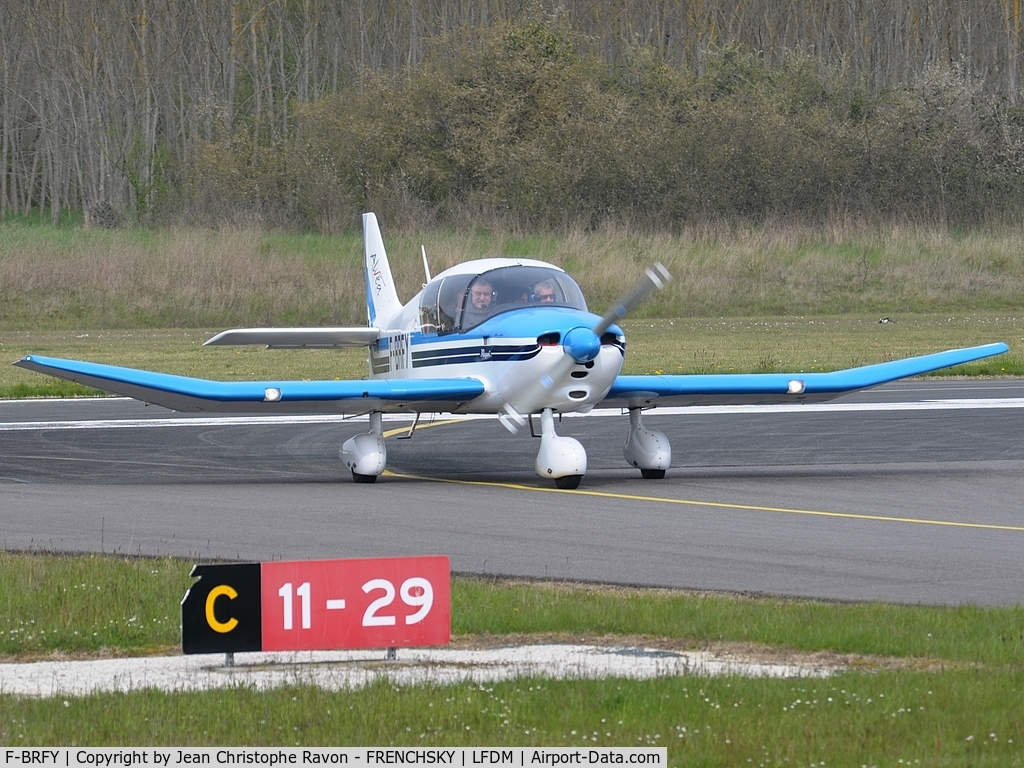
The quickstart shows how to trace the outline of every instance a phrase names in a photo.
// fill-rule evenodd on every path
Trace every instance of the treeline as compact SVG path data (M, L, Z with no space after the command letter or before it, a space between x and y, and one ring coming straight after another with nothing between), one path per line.
M608 222L668 230L704 219L902 218L964 227L1017 215L1024 200L1024 112L1019 106L1022 61L1019 0L895 0L818 3L777 0L617 0L558 3L450 0L13 0L0 5L0 215L82 213L90 224L239 222L327 231L351 228L365 208L417 226L486 221L543 227L595 226Z

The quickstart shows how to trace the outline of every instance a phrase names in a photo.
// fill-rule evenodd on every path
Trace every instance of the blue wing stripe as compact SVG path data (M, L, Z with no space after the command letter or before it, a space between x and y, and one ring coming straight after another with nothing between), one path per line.
M1009 348L1004 342L948 351L827 373L732 374L654 376L648 375L618 376L602 404L607 407L629 404L690 404L722 402L746 402L755 403L808 400L827 400L840 394L954 365L965 363L1006 352ZM790 393L790 381L803 381L803 391L798 394Z
M280 390L280 398L271 405L348 401L372 402L423 401L466 402L482 394L485 390L483 383L476 379L375 380L222 382L79 361L58 359L32 355L21 359L15 365L158 404L172 403L167 407L183 410L192 407L206 410L211 404L264 404L268 389Z

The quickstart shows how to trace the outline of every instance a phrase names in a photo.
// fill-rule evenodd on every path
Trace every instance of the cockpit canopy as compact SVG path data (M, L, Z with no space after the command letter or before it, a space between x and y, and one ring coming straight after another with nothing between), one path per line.
M426 285L420 294L420 321L422 332L443 334L468 330L486 319L502 312L532 306L562 306L586 311L587 307L582 293L575 281L563 271L548 266L512 265L489 270L479 274L454 274L440 277ZM474 306L473 293L478 294L477 303L489 306Z

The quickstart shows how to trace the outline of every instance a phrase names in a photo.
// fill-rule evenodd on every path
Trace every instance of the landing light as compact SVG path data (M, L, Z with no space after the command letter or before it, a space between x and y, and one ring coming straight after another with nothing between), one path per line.
M800 380L791 380L788 384L787 394L803 394L805 390L805 382Z
M265 393L264 402L276 402L280 401L282 397L282 393L280 389L275 387L265 388Z

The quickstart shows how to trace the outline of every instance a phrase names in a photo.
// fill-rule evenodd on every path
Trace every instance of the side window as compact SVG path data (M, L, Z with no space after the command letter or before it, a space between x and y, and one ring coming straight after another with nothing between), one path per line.
M420 318L421 332L425 334L435 334L439 332L438 303L438 296L440 285L440 281L434 281L429 284L423 289L420 300Z
M580 310L587 311L587 306L585 300L581 291L576 283L567 275L563 273L554 275L547 282L554 286L555 301Z
M462 308L462 304L468 283L473 275L454 275L439 281L438 301L437 328L438 333L450 333L456 329L456 322Z

